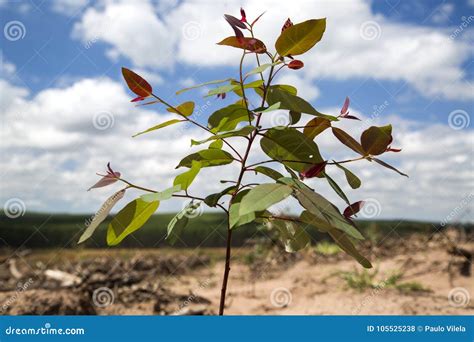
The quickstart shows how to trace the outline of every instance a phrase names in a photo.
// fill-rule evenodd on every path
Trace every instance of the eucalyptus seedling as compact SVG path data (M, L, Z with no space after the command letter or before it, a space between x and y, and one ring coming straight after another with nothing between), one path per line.
M235 97L235 102L209 114L207 125L192 118L196 103L189 101L174 105L154 92L152 86L143 78L127 68L122 68L123 76L129 88L136 96L132 101L148 105L156 104L177 115L174 119L160 123L134 135L151 134L170 125L193 124L209 134L206 139L190 142L196 146L207 146L185 157L176 166L183 170L167 189L153 189L137 185L124 178L108 164L108 171L92 188L102 187L117 182L123 182L126 186L108 198L91 221L78 242L87 240L129 188L139 190L144 193L121 209L107 227L107 245L114 246L141 227L157 209L161 202L176 197L192 201L168 223L166 240L171 244L176 243L192 216L186 214L202 205L223 209L228 219L225 263L221 292L219 314L223 315L230 268L232 232L242 226L252 222L276 228L287 252L295 252L309 246L310 240L307 230L312 229L329 234L336 244L366 268L372 267L368 259L359 253L353 241L364 239L352 219L361 209L363 201L351 202L341 188L329 174L341 172L352 189L361 187L361 180L345 166L350 163L364 161L373 162L406 176L394 167L379 159L383 153L401 151L392 147L392 125L368 127L357 139L337 125L344 120L353 120L355 125L359 119L349 113L349 100L347 97L338 115L323 114L311 104L300 96L295 86L275 83L275 75L286 72L293 72L304 67L304 62L298 58L314 47L322 38L326 28L326 19L311 19L294 25L289 18L282 27L273 49L268 49L265 43L256 37L254 29L261 15L251 22L247 20L245 11L241 9L241 18L224 15L234 33L217 44L242 50L237 77L208 82L178 91L177 95L205 86L212 87L206 96ZM204 197L193 196L190 187L202 169L220 167L234 163L239 167L233 180L220 191ZM316 141L322 133L332 135L355 155L352 159L335 161L327 152L321 152ZM345 209L341 210L305 183L306 178L328 183L339 197L347 204ZM302 207L299 215L275 215L270 207L291 197ZM282 111L288 113L288 125L264 126L267 119ZM254 182L245 184L243 180L256 175L265 175L266 182ZM256 61L254 69L243 71L249 58ZM236 138L245 141L245 149L239 149L233 142ZM253 155L267 155L264 160L252 163ZM304 118L309 118L306 123L299 123Z

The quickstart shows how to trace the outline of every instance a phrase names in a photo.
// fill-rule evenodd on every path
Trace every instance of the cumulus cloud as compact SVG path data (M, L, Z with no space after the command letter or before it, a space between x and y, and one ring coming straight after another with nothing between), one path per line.
M119 83L107 78L82 79L65 88L53 88L42 91L31 98L25 89L13 86L5 80L0 81L0 91L2 95L2 119L0 164L2 169L1 198L3 202L13 197L21 198L29 210L93 212L118 185L86 192L87 188L98 179L94 172L103 171L107 161L127 179L141 185L161 190L170 186L175 175L182 171L174 169L181 158L195 150L190 148L190 138L201 139L207 135L192 126L171 126L159 131L131 139L132 134L172 118L173 114L132 106L129 95ZM373 118L362 117L363 123L347 120L341 124L356 137L361 132L356 128L393 122L395 129L394 147L403 147L403 152L383 158L409 174L409 180L372 163L360 162L347 166L363 180L361 190L353 191L346 186L341 172L333 167L329 171L353 200L373 199L380 203L380 218L444 219L463 199L474 185L472 158L473 134L467 130L453 130L447 125L423 125L403 119L385 109L383 113ZM217 191L223 187L218 179L234 179L237 164L222 168L217 178L212 168L203 171L191 189L193 194L202 195ZM342 145L327 131L316 139L325 157L339 160L354 157L353 152ZM311 184L342 208L343 204L326 184L319 181ZM208 100L198 111L203 119L216 110L219 103ZM181 208L181 201L172 200L162 204L160 211L174 211ZM267 159L260 153L256 153L251 162ZM262 124L267 126L273 119L274 113L266 117ZM130 190L126 199L131 199L139 194ZM244 148L242 140L235 140L240 151ZM337 108L324 108L325 113L337 112ZM252 175L244 180L250 183Z
M77 15L82 10L86 8L89 4L89 0L55 0L51 1L51 6L52 10L58 13L63 14L69 16Z
M328 17L327 28L323 41L311 52L304 56L302 60L313 61L305 67L305 77L307 81L324 78L342 80L358 78L363 80L370 77L382 80L406 82L427 97L440 96L447 99L464 100L472 99L474 92L470 83L465 80L466 73L462 65L473 56L469 41L451 39L445 30L391 21L380 14L373 14L369 1L359 0L347 2L335 1L301 2L296 6L290 2L278 2L267 0L257 0L219 2L188 0L177 4L173 1L158 12L158 7L147 1L136 2L114 1L108 0L101 6L89 8L75 25L74 36L84 41L99 39L109 44L109 55L128 57L136 66L163 69L174 66L176 62L202 67L213 67L219 65L233 65L240 54L236 49L224 48L215 44L227 34L232 36L232 31L221 17L223 13L235 13L241 4L249 14L256 15L267 10L256 30L258 35L268 42L274 41L284 20L289 16L296 22L315 17ZM453 9L449 6L445 6L440 9L444 15Z

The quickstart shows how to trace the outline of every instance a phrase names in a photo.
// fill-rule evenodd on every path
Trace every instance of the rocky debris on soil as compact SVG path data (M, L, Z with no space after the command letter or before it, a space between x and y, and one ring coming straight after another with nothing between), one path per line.
M79 293L74 291L64 290L52 292L47 290L27 290L22 292L18 291L12 291L0 293L0 310L1 314L12 315L93 315L97 313L91 301L84 293Z
M187 257L183 255L161 256L144 254L135 256L129 259L122 259L111 256L72 260L58 260L47 267L44 263L37 261L32 262L23 258L16 256L4 259L0 267L0 313L14 315L84 315L110 313L99 303L95 303L99 297L98 291L106 291L110 297L107 306L117 303L121 305L129 306L137 303L152 302L156 301L155 312L159 314L170 314L178 310L180 304L192 297L190 296L175 294L163 287L159 282L162 277L179 275L209 263L209 257L195 256ZM188 314L203 314L208 311L201 309L195 311L194 304L208 304L209 300L194 295L190 309L184 311Z

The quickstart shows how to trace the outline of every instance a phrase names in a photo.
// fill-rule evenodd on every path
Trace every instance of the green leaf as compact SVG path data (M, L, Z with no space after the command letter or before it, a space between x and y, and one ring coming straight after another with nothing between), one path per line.
M280 108L289 110L300 113L304 113L327 118L331 120L337 120L337 118L323 114L319 112L309 103L305 100L299 97L279 88L270 87L267 94L267 102L270 106L280 101Z
M343 191L335 181L326 173L324 173L324 176L327 180L329 184L341 199L342 199L349 205L351 204L349 200Z
M289 93L292 95L297 95L297 89L294 87L295 86L278 84L279 85L272 85L268 88L269 90L274 89L276 89L284 91ZM263 97L263 94L264 92L262 88L255 88L255 92L261 97Z
M196 176L199 172L201 168L201 164L199 161L193 160L191 162L191 168L183 173L175 177L173 185L175 186L179 186L181 190L187 190L192 183Z
M290 109L289 113L290 119L290 124L293 125L297 123L301 118L301 113L299 112L291 111Z
M280 56L286 56L290 55L294 56L302 54L311 49L315 44L321 40L326 27L326 18L321 19L314 19L293 25L284 30L278 38L275 44L275 48Z
M285 176L282 175L282 174L275 170L268 167L262 166L258 166L254 168L254 171L265 175L275 180L277 180Z
M239 88L240 86L241 85L234 84L230 84L228 85L224 85L210 90L206 96L207 97L219 94L226 93L233 91Z
M195 105L195 103L191 101L187 101L179 105L175 108L169 107L167 109L168 112L176 113L182 115L186 117L191 115L193 113Z
M184 92L201 87L209 85L223 83L232 80L232 78L228 78L228 79L219 80L215 80L211 81L196 85L191 87L185 88L176 92L176 95L178 95Z
M264 43L256 38L244 37L239 39L235 36L231 36L226 38L217 44L220 45L224 45L242 49L261 54L266 52L266 48Z
M262 150L271 158L280 162L296 171L301 172L310 165L323 162L318 147L314 141L307 138L304 134L293 128L285 128L281 129L273 128L266 132L260 142Z
M327 219L319 213L318 212L318 216L306 210L303 210L300 215L299 220L305 223L313 226L317 228L318 230L322 232L326 232L326 233L333 229L334 229L334 227L330 225Z
M253 88L261 88L264 83L264 81L262 80L258 80L245 84L244 85L244 89ZM234 93L241 97L243 97L242 87L241 86L239 82L235 81L231 81L231 84L235 85L236 87L233 91L235 92Z
M261 184L251 189L249 193L244 196L240 204L239 214L240 216L248 214L254 212L265 210L272 205L277 203L283 200L289 196L293 191L291 187L284 184L272 183L266 184Z
M282 62L274 62L276 63L271 63L263 64L253 69L244 76L247 77L251 75L262 73L267 69L272 66L274 66L281 63Z
M173 119L171 120L170 120L152 127L144 131L138 133L132 136L134 137L156 130L160 129L161 128L166 127L173 124L180 122L184 122L186 120Z
M372 126L363 132L361 136L361 143L362 147L367 154L372 155L378 155L384 153L387 148L392 141L392 134L391 136L392 128L391 124L389 125L380 127Z
M189 214L191 213L199 207L201 202L193 202L191 201L184 209L175 216L173 218L169 223L167 228L167 232L166 241L172 245L174 245L177 241L184 228L185 228L189 220Z
M236 186L234 185L229 187L228 187L220 192L209 195L204 199L204 203L210 207L216 207L220 198L224 196L224 195L231 194L236 188Z
M223 140L217 140L213 141L209 146L209 149L221 149L223 146Z
M201 167L210 167L220 165L224 165L232 163L234 160L231 154L225 151L217 149L205 149L187 156L181 160L179 164L176 168L183 167L192 167L192 161L197 161L201 162Z
M352 189L356 189L360 187L361 185L361 181L358 177L345 167L334 161L333 161L336 165L339 168L344 171L346 179L348 183L351 187Z
M366 154L362 146L357 141L344 131L338 128L334 127L333 126L332 131L333 133L339 141L357 153L361 154L362 155L366 155Z
M213 133L234 130L240 122L248 121L249 114L245 106L238 104L232 104L228 106L218 110L211 114L208 120L208 126Z
M360 254L355 247L348 237L342 232L334 229L334 230L329 231L330 236L331 236L338 246L355 259L365 268L372 268L370 261Z
M358 230L354 228L339 211L335 206L321 195L306 187L304 188L295 189L295 196L301 205L309 212L318 218L327 222L327 224L334 228L342 231L357 239L365 239Z
M247 136L256 129L255 128L254 126L246 126L234 131L230 131L225 133L219 134L214 135L204 140L199 141L193 140L191 142L191 146L198 145L205 143L209 141L223 139L231 137L243 137Z
M373 160L377 163L381 165L394 171L403 176L408 177L408 175L400 171L394 167L387 163L379 159L375 158L371 158L371 160Z
M253 110L254 112L265 113L280 109L280 102L278 102L266 108L264 107L257 108L254 110Z
M77 244L79 244L85 241L91 237L97 228L107 217L111 210L120 199L122 199L125 193L126 189L122 189L115 193L111 196L105 201L97 212L93 217L92 221L89 224L86 229L81 236Z
M147 202L140 198L138 198L129 203L116 215L108 226L107 237L107 244L110 246L114 246L120 243L123 239L143 226L146 222L157 209L159 205L160 201Z
M182 190L180 185L176 185L172 187L165 190L161 192L159 192L147 194L140 196L141 199L146 202L162 201L170 199L174 193L178 192Z
M254 221L256 218L256 213L252 212L245 215L240 215L240 203L242 199L251 189L244 189L237 194L234 198L230 206L229 211L229 225L231 229L235 228Z
M280 234L280 238L287 252L292 253L296 252L304 248L310 244L310 237L306 231L297 223L281 220L276 219L268 221L271 227L274 227L278 230Z
M303 130L303 134L307 136L308 138L312 140L318 135L328 128L331 127L331 123L328 119L320 117L316 117L312 119L311 119L306 125Z

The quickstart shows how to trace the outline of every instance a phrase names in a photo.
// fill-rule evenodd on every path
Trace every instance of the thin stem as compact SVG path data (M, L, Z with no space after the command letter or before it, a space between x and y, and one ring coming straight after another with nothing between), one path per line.
M186 116L179 110L158 96L152 93L151 95L159 101L161 102L168 107L171 108L184 118L186 121L191 123L204 130L213 135L217 135L208 128L191 119L187 116ZM234 153L238 156L241 161L242 157L238 151L229 143L224 139L222 137L221 140L230 148L231 148Z
M257 64L259 68L261 65L259 58L258 53L255 53ZM249 30L251 34L251 37L254 38L253 28L251 25ZM264 77L262 72L259 73L262 81L264 82Z
M230 272L231 245L232 231L230 227L230 222L228 219L228 228L225 266L222 285L221 292L219 311L219 315L224 315L226 293L229 274ZM243 177L246 171L246 162L249 156L252 145L258 133L258 128L251 134L251 135L245 152L241 163L241 167L238 178L236 182L236 188L239 189L242 182ZM262 102L261 106L264 106L268 87L270 86L271 79L274 68L273 65L270 70L269 76L267 84L264 88L264 92L262 98ZM240 76L242 89L243 89L242 66L243 60L243 56L241 60L240 71ZM238 191L233 193L229 202L229 211L236 194L237 196ZM257 114L256 127L258 127L260 120L262 114ZM249 111L248 104L245 98L245 94L243 93L244 98L244 102L248 111Z
M241 58L239 66L239 73L241 89L242 93L242 97L246 108L248 113L248 119L249 125L251 125L252 115L251 117L251 112L248 106L248 103L246 98L244 85L243 74L243 64L246 53L245 49L244 51Z

